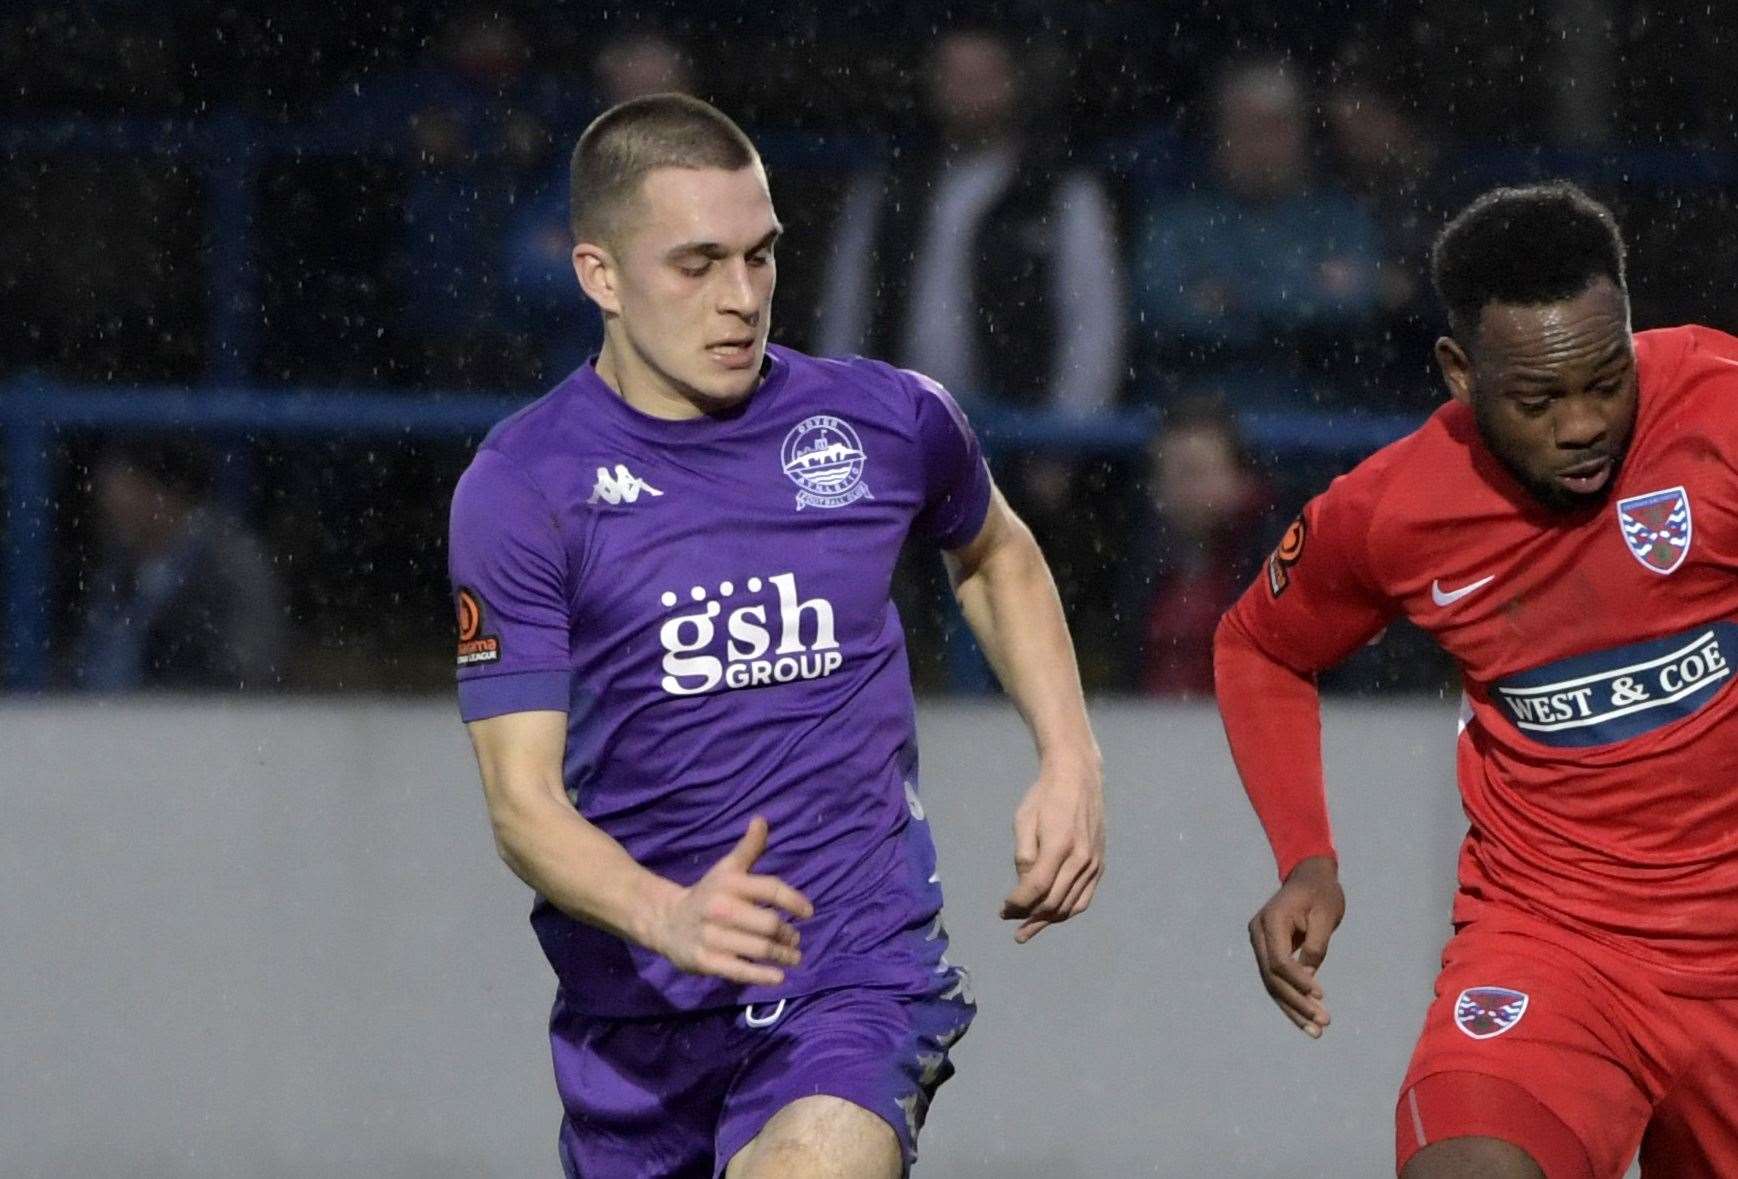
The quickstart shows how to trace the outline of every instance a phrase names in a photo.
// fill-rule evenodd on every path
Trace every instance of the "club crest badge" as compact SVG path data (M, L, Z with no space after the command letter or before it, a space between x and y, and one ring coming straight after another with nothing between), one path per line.
M1469 988L1460 992L1455 1005L1455 1023L1464 1034L1474 1039L1489 1039L1508 1031L1520 1021L1529 1006L1529 997L1526 993L1502 987L1484 986Z
M1690 499L1683 486L1618 500L1616 509L1622 534L1629 551L1646 569L1663 575L1672 573L1681 565L1690 547L1692 532Z
M800 488L795 501L799 511L805 507L839 508L865 497L873 498L863 479L867 456L853 427L842 419L828 415L816 415L801 422L788 433L781 448L781 462L784 472Z

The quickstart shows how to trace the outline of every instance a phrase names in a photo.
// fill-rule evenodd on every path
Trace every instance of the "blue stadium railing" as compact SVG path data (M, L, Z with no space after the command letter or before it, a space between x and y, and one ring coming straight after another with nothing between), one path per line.
M0 456L7 488L0 540L0 605L5 611L7 640L5 688L34 690L47 686L55 572L56 443L67 432L114 434L175 431L215 438L254 438L259 436L477 438L524 402L523 398L430 392L388 393L338 389L281 390L223 386L198 388L73 386L27 376L0 387ZM1008 410L968 399L967 405L988 450L1047 451L1072 455L1127 455L1139 451L1157 425L1153 414L1132 410L1092 417ZM1366 454L1416 425L1410 417L1273 411L1244 413L1241 421L1251 445L1267 453Z

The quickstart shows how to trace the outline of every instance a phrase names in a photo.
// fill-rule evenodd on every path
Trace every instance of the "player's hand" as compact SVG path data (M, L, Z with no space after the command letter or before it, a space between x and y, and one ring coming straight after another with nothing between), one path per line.
M801 961L798 932L781 914L803 920L813 915L812 905L801 893L773 876L752 874L751 869L766 849L769 829L764 818L754 817L741 841L692 886L678 891L658 916L655 935L647 944L684 971L723 978L747 985L777 986L785 978L780 966L796 966Z
M1264 988L1282 1012L1311 1038L1319 1038L1331 1021L1317 973L1325 958L1331 937L1343 918L1346 899L1337 879L1337 866L1330 857L1318 856L1299 862L1273 897L1255 914L1247 927Z
M1095 757L1046 766L1015 812L1014 827L1016 885L1003 902L1001 918L1020 921L1014 940L1023 944L1049 925L1063 921L1084 911L1091 903L1103 870L1105 846L1103 815L1102 771Z

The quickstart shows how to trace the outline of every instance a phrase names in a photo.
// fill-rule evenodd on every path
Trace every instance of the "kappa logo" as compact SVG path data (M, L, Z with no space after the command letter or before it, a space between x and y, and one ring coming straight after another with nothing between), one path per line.
M1513 1028L1523 1017L1531 1000L1525 992L1497 986L1480 986L1463 990L1457 997L1454 1016L1456 1025L1468 1037L1478 1040L1494 1038Z
M618 463L612 472L606 467L601 466L596 469L597 481L587 504L606 503L610 505L634 504L642 494L660 498L664 493L630 472L625 464Z
M497 636L480 634L485 618L480 596L467 587L459 587L456 603L458 630L457 665L461 667L498 661L500 657L500 643Z
M1681 486L1623 499L1615 505L1623 537L1630 552L1646 569L1664 575L1672 573L1680 566L1688 552L1692 535L1690 499L1685 488Z
M873 498L868 487L862 480L867 458L858 435L850 424L834 416L822 414L804 420L790 430L781 447L781 464L786 474L801 489L796 498L798 511L805 507L839 508L865 497Z

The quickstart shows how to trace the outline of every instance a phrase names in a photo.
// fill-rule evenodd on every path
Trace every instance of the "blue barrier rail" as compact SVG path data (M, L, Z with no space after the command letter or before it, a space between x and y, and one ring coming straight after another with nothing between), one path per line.
M0 388L0 442L7 487L0 556L0 602L8 618L5 687L16 690L40 689L47 684L54 584L55 487L54 450L59 435L69 431L120 433L180 431L214 437L292 434L301 437L479 437L527 398L434 392L386 393L339 389L276 390L240 387L198 388L72 386L28 376ZM1017 449L1068 454L1129 455L1143 447L1158 425L1154 414L1133 409L1094 417L1005 409L982 399L965 400L989 451ZM1250 444L1265 452L1362 455L1400 436L1418 424L1409 416L1260 410L1240 416Z
M0 389L0 430L8 492L0 539L0 596L7 619L6 688L17 690L41 689L47 680L54 586L54 540L57 472L53 464L57 438L70 430L107 434L177 431L206 436L418 436L425 439L479 436L528 399L467 393L373 393L351 390L287 390L140 388L117 390L25 379ZM1136 409L1094 417L1000 409L981 399L965 398L987 450L1048 450L1065 454L1134 454L1158 425L1155 414ZM1363 454L1406 433L1417 423L1412 417L1271 410L1241 416L1245 433L1257 449L1324 454Z

